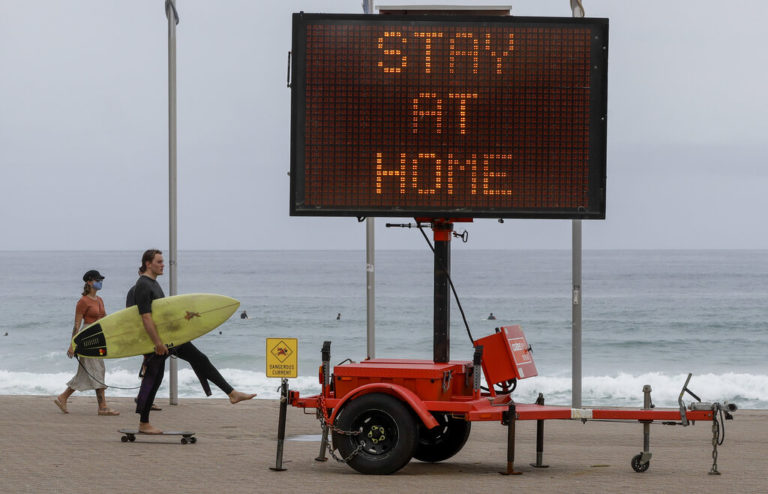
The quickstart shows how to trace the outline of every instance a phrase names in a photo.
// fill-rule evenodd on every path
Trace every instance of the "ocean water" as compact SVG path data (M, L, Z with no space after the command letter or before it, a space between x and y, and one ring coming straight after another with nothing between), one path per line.
M730 401L744 408L768 408L768 251L585 251L583 262L583 405L588 406L642 406L642 386L650 383L656 406L674 406L688 372L694 373L689 387L705 401ZM221 327L194 341L237 389L259 393L260 398L277 398L279 380L265 377L265 338L294 336L299 342L299 377L289 384L303 394L319 392L318 373L322 341L332 340L332 363L366 358L365 257L364 251L181 251L178 260L178 293L209 292L236 297L251 318L242 321L236 314ZM106 276L101 294L108 313L124 308L125 294L136 278L141 252L82 252L0 252L0 394L53 395L62 392L78 364L65 356L84 271L94 268ZM571 405L571 259L569 251L474 250L454 242L452 257L452 276L474 339L493 333L495 326L521 324L532 349L539 376L520 381L514 397L521 402L533 401L543 391L548 404ZM432 359L432 253L426 248L422 251L376 251L376 357ZM138 385L139 357L106 361L108 396L134 396ZM472 347L455 301L451 310L451 360L471 360ZM187 363L179 360L179 396L205 396ZM158 396L168 397L167 378ZM168 295L166 275L158 279ZM214 397L225 397L214 387ZM491 311L498 319L486 320Z

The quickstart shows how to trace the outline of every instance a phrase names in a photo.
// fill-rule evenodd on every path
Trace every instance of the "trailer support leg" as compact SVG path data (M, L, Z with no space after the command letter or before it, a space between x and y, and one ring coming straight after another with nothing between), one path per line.
M315 461L322 462L326 462L328 459L326 455L327 446L328 442L328 427L324 425L322 427L322 434L321 439L320 450L319 454L315 459Z
M278 437L276 457L276 463L275 467L270 467L271 470L276 471L285 471L286 469L282 467L283 448L285 436L286 420L288 400L288 379L282 379L280 405L278 432Z
M650 420L642 420L643 426L643 450L637 455L632 458L631 463L632 469L639 473L647 471L650 465L650 461L652 456L650 452L650 424L654 421ZM651 385L644 385L643 389L644 397L644 405L643 409L648 410L654 408L651 399Z
M643 425L643 449L641 461L644 464L650 461L652 455L650 452L650 422L645 422ZM652 390L650 385L644 385L643 389L644 397L644 409L650 409L654 407L651 398L651 392Z
M542 463L543 457L543 444L544 424L544 420L537 420L537 428L536 451L536 463L531 463L530 465L536 468L548 468L549 466ZM544 398L542 393L539 393L539 395L535 403L535 404L540 405L544 405Z
M514 470L515 442L515 430L517 417L516 416L516 407L514 402L510 402L507 414L508 437L507 454L507 468L505 472L499 472L503 475L519 475L523 473Z
M322 377L323 381L322 386L322 395L327 395L330 382L330 353L331 341L324 341L321 352L322 370ZM323 420L321 441L319 454L315 459L315 461L324 462L328 460L326 453L328 441L328 436L329 430ZM318 413L322 413L319 409Z

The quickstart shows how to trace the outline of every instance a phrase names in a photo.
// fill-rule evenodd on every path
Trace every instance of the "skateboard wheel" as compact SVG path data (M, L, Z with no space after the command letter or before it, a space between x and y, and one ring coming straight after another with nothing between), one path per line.
M186 438L183 437L181 440L181 444L187 444L187 442L188 442Z
M121 438L121 442L128 442L128 437L126 436L122 436Z
M132 436L128 436L130 437L128 438L130 442L134 442L135 440L135 436L131 435Z
M197 440L196 437L191 437L190 440L191 443L194 444L195 444Z

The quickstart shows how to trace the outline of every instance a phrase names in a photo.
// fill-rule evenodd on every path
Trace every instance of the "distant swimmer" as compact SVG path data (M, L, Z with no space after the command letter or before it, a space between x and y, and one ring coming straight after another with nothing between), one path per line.
M240 315L240 318L243 319L247 319L249 318L246 311L244 310L243 310Z
M5 332L4 336L8 336L8 332Z
M491 312L488 317L487 319L490 320L496 320L496 318L492 312Z
M340 320L341 318L341 313L338 313L336 319L336 320Z

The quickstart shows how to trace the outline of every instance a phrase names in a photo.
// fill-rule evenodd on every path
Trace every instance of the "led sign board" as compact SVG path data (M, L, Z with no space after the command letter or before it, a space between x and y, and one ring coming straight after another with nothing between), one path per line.
M608 20L602 19L495 17L300 14L293 17L291 159L291 215L535 218L573 218L596 219L605 218L606 134Z

